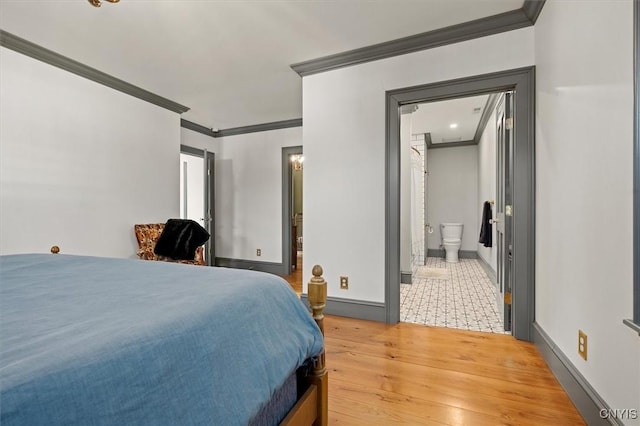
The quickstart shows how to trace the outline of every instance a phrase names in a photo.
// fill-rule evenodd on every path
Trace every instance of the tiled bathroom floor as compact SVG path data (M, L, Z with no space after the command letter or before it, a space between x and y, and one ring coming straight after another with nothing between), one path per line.
M476 259L462 259L457 263L446 263L443 258L428 257L426 266L414 266L412 284L401 284L400 306L400 321L428 325L504 334L502 319L496 305L496 289Z

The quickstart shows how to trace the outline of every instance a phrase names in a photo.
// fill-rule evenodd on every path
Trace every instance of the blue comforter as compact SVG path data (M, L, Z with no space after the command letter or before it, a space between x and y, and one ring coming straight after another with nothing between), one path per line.
M279 277L258 272L134 260L46 254L0 256L0 425L244 425L304 360L322 352L322 335L306 309L286 282Z

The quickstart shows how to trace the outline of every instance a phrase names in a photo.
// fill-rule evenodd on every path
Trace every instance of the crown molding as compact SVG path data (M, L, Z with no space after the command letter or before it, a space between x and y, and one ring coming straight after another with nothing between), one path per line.
M221 130L215 133L215 137L223 137L258 132L262 132L266 131L297 127L302 127L302 118L296 118L298 119L293 119L274 122L231 128Z
M534 26L542 9L544 5L546 0L526 0L523 5L522 9L524 13Z
M180 114L189 110L189 107L177 103L98 70L31 42L3 30L0 30L0 46L7 48L35 59L114 89L150 103Z
M249 133L268 131L302 126L302 118L286 120L281 121L231 128L219 130L215 132L211 129L185 119L181 119L181 127L209 136L214 138L237 135Z
M213 132L212 129L206 127L182 118L181 117L180 123L181 127L200 133L204 135L209 136L214 138L217 137L217 132Z
M427 149L433 149L448 148L466 146L477 145L477 141L473 140L464 140L452 142L434 143L432 141L431 133L429 132L424 134L425 145Z
M488 98L484 108L480 119L473 139L476 144L479 144L481 137L496 106L500 94L495 93L491 93Z
M544 5L545 0L526 0L522 8L483 18L439 29L339 53L293 64L290 67L301 76L307 76L327 71L419 51L518 29L533 25Z

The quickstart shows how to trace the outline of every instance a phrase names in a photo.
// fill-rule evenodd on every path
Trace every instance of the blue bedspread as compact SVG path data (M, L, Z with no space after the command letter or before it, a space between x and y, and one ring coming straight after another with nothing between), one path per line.
M322 351L322 335L306 309L286 282L280 278L266 273L135 260L45 254L0 256L0 421L1 425L243 425L304 360Z

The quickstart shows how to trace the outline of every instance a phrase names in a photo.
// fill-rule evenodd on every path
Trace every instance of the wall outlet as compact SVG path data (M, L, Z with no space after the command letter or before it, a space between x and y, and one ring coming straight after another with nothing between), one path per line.
M348 290L349 286L348 280L348 276L340 276L340 289Z
M581 357L585 360L587 360L587 350L588 346L587 341L587 334L580 330L578 330L578 352Z
M256 255L259 256L261 256L261 250L259 247L256 251Z

